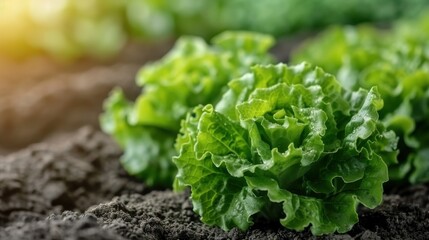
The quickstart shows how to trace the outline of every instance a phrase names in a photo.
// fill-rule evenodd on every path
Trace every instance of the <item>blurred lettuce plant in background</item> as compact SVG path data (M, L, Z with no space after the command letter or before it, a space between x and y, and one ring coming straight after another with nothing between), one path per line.
M316 2L308 0L274 0L256 1L234 0L91 0L82 1L62 0L27 0L13 1L1 0L0 5L0 30L2 34L0 41L0 53L20 58L37 53L45 53L60 59L75 59L87 56L103 60L114 55L129 41L145 42L178 37L184 34L198 35L208 39L225 30L247 30L265 33L279 37L299 32L314 31L333 24L354 24L362 22L388 22L397 18L417 15L429 2L424 0L350 0L345 2L338 0L321 0Z
M380 112L380 117L389 129L393 129L400 138L399 146L400 154L398 158L399 164L390 167L390 178L397 181L408 180L412 183L429 182L429 139L427 133L429 129L429 33L424 30L429 28L427 15L417 20L400 22L396 24L389 30L381 30L370 26L348 27L335 27L323 33L318 37L307 42L292 56L292 61L298 63L304 60L312 62L336 74L338 78L347 89L354 90L361 88L369 89L373 86L377 86L380 93L385 102L385 107Z

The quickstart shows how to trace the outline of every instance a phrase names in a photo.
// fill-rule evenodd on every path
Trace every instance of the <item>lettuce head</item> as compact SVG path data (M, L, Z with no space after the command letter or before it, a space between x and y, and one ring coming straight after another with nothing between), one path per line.
M176 187L190 186L194 209L206 224L220 226L224 231L236 227L242 230L248 229L256 218L264 218L280 222L284 227L300 231L308 226L315 235L349 231L358 220L356 209L359 203L372 209L382 202L383 185L388 179L387 164L396 161L396 137L393 131L387 131L380 121L378 112L383 106L383 102L376 88L346 91L333 76L307 63L292 66L282 65L255 65L250 72L230 82L228 90L216 105L209 104L196 107L183 122L176 145L179 155L173 159L178 168Z

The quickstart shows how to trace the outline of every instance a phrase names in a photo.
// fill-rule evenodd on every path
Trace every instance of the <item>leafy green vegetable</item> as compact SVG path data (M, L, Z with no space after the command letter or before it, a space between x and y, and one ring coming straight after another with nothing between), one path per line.
M323 66L323 69L328 72L338 72L345 63L353 65L356 68L361 69L365 67L367 63L379 61L378 49L382 47L384 36L381 32L379 32L371 26L365 25L361 25L356 27L350 26L341 27L339 26L334 26L323 32L317 38L308 40L304 42L298 51L293 53L292 61L298 63L306 60L311 61L314 65Z
M229 83L229 88L215 108L210 104L197 107L184 120L176 145L180 155L173 159L178 168L177 186L191 186L194 209L205 223L219 226L226 231L234 227L244 230L251 226L255 215L280 221L283 226L300 231L311 224L311 230L315 235L349 231L358 220L356 209L359 202L371 209L381 203L384 182L388 180L387 163L396 161L396 137L392 131L387 131L378 119L378 112L384 104L376 88L351 92L344 90L333 76L307 63L289 67L283 64L273 65L256 65L251 72Z
M369 89L373 86L377 86L380 93L386 104L380 112L380 117L388 128L394 130L400 138L399 144L400 154L398 158L399 164L389 167L391 180L400 180L407 179L412 183L429 181L429 141L426 133L429 128L429 57L428 53L429 47L427 43L429 36L424 29L428 29L427 17L417 22L398 23L389 31L383 31L367 27L352 27L331 29L305 45L293 58L293 62L299 62L304 59L313 62L326 69L336 74L338 78L346 88L353 90L360 88Z
M138 76L137 83L143 87L143 91L134 104L126 100L123 94L117 89L105 103L105 112L101 118L101 125L104 131L112 135L124 149L125 153L121 160L122 164L129 173L141 178L150 186L171 186L176 170L170 158L175 154L174 141L180 128L180 122L189 110L199 104L216 103L224 91L229 80L239 76L248 71L253 64L260 63L268 63L272 61L272 57L266 52L273 45L273 39L266 35L242 32L226 32L214 38L212 46L207 45L202 39L194 37L184 37L178 40L175 46L163 59L143 67Z

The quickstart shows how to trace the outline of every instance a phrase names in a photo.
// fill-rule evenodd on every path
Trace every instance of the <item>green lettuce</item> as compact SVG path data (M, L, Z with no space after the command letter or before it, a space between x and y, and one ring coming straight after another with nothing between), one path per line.
M161 36L170 34L194 34L202 36L209 36L228 29L255 31L266 33L279 37L299 32L307 32L322 29L333 24L355 24L365 22L389 22L400 17L415 16L421 13L424 8L428 6L429 2L425 0L350 0L346 1L336 0L320 0L316 3L312 0L269 0L259 1L235 0L127 0L127 16L133 32L145 36Z
M349 231L358 220L356 209L359 203L373 209L382 202L383 185L388 179L387 164L396 161L396 135L391 131L386 131L379 119L378 111L384 106L376 87L369 90L345 91L333 76L306 62L295 66L277 65L258 65L252 68L251 72L229 83L229 89L216 106L209 104L197 107L184 119L176 145L180 154L173 159L178 168L177 187L190 186L194 209L205 223L219 226L226 231L234 227L245 230L251 226L254 218L260 217L278 221L287 228L300 231L309 226L314 235Z
M380 57L378 49L380 49L383 45L383 41L385 38L383 32L378 31L371 26L367 25L361 25L356 27L350 26L334 26L325 31L320 33L317 37L306 41L300 46L298 50L293 52L291 61L295 63L299 63L303 61L309 61L318 66L323 66L323 69L328 72L338 72L345 63L352 65L357 69L362 69L369 63L378 61Z
M112 135L124 150L121 162L125 169L132 175L141 178L149 186L157 186L166 187L171 186L177 169L170 160L175 153L174 141L180 128L180 122L187 112L199 104L216 103L224 91L229 80L239 76L248 71L253 64L260 63L270 63L272 59L271 55L267 52L274 42L273 38L267 35L244 32L226 32L213 38L213 45L208 45L203 39L195 37L183 37L179 39L174 47L165 57L158 61L143 67L137 77L137 84L143 88L142 93L134 103L128 101L120 90L116 90L106 101L104 107L105 111L101 118L102 129L107 133Z
M400 154L398 158L398 164L389 167L391 180L402 181L406 180L412 183L429 182L429 140L426 133L429 128L429 46L427 42L429 35L423 30L428 29L427 18L423 17L420 21L406 22L401 22L393 26L392 30L386 31L368 27L349 27L332 29L324 33L319 37L306 44L292 56L293 62L299 62L303 60L314 62L323 68L335 73L344 87L350 90L361 88L369 89L376 85L386 104L380 112L380 117L388 129L393 129L400 138L399 144Z

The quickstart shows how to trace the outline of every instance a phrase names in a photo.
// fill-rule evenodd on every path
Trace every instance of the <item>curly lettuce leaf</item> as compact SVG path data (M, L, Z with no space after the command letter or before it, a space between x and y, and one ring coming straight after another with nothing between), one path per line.
M183 122L176 144L179 154L173 160L178 167L177 180L179 186L190 186L194 209L205 223L220 226L224 231L236 227L245 231L257 216L279 221L284 227L300 231L308 227L316 235L338 232L347 232L358 220L356 209L359 202L372 209L382 202L383 185L388 179L387 162L396 161L396 137L394 133L386 130L378 119L378 112L384 104L376 89L348 92L343 89L333 76L305 62L296 66L276 65L260 65L253 67L251 72L228 83L230 87L216 107L209 105L196 107Z
M144 180L147 185L167 187L171 185L177 170L170 160L175 153L174 142L180 127L180 122L192 108L200 104L216 103L224 91L229 80L239 76L248 71L252 65L259 63L268 63L272 61L272 57L268 52L274 41L270 36L255 33L241 32L227 32L215 37L212 45L208 45L204 40L196 37L184 37L178 40L175 46L165 57L158 61L144 66L137 75L137 82L143 89L142 93L134 103L127 101L121 92L114 92L105 104L105 111L101 118L101 126L105 132L112 135L122 147L124 151L121 161L127 172Z
M429 181L429 164L424 150L429 148L428 138L425 133L429 126L429 58L427 54L429 48L427 31L423 30L427 28L426 16L410 22L400 22L393 26L392 30L383 32L374 28L351 27L339 28L327 31L319 37L304 45L293 57L295 62L305 59L328 69L334 73L346 89L356 90L360 88L370 89L373 85L377 87L386 104L380 112L380 117L388 129L394 130L400 138L399 145L400 152L397 164L393 163L389 166L390 178L395 181L408 181L412 183L425 182Z

